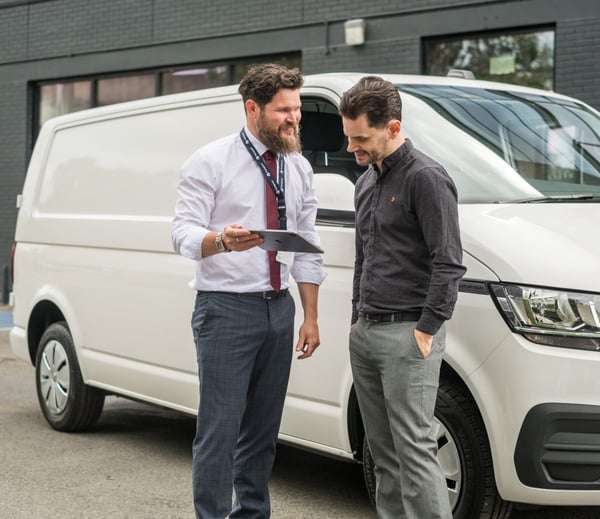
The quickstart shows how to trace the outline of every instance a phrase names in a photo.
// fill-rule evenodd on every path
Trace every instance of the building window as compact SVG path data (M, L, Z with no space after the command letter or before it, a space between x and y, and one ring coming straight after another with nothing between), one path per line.
M162 74L162 93L167 94L183 92L225 85L229 84L230 74L227 66L223 65L217 66L193 68L173 70L167 71Z
M43 122L52 117L92 107L92 81L78 81L74 82L63 82L39 86L39 105L38 110L40 127Z
M155 74L144 74L140 75L113 77L97 80L97 99L96 106L103 106L111 104L150 97L157 95Z
M452 69L462 69L471 71L477 79L498 81L552 90L554 85L554 61L555 33L553 27L534 30L477 35L465 35L449 38L437 38L425 41L425 70L428 75L446 75Z
M300 67L301 63L300 53L281 56L269 56L247 60L239 60L218 64L204 64L180 68L148 70L135 75L125 74L119 76L82 78L73 81L47 82L35 84L35 91L37 96L36 113L34 128L34 140L44 122L52 117L89 108L150 97L157 95L176 93L238 83L249 68L255 64L269 62L284 64L289 67Z

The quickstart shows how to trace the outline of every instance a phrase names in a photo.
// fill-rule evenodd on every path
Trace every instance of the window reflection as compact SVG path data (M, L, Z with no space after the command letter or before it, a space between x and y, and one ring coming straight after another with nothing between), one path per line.
M224 65L219 66L192 68L163 72L162 94L167 94L183 92L225 85L228 84L228 67Z
M92 107L91 94L91 81L77 81L79 82L59 83L39 86L39 115L38 122L40 127L47 120L52 117Z
M455 86L401 85L401 92L423 100L427 108L407 119L427 122L428 139L439 148L441 141L448 140L457 150L465 141L464 136L448 137L449 127L439 130L446 121L452 124L451 129L466 132L502 159L502 165L488 158L483 165L468 165L459 160L456 168L450 167L450 161L441 157L457 184L462 201L475 202L505 200L530 197L526 191L507 193L504 185L491 184L502 177L498 174L489 174L496 168L507 171L506 166L537 190L545 195L577 195L585 193L600 194L600 117L583 104L567 99L524 92ZM417 143L425 152L435 157L436 153L428 143ZM434 136L437 131L443 131L444 135Z
M155 82L155 76L152 74L132 76L125 76L98 80L98 98L97 105L102 106L127 101L151 97L156 95Z
M523 85L552 90L554 82L554 42L555 36L553 28L535 31L489 35L477 35L431 40L425 43L426 74L446 76L450 69L460 69L471 70L477 79L491 80Z

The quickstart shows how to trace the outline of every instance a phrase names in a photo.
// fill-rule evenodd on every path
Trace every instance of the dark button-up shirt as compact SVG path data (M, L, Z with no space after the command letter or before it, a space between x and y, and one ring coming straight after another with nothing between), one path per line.
M405 311L422 312L416 328L432 336L452 314L457 296L459 281L466 269L462 264L462 249L459 231L456 187L451 178L440 164L414 148L408 139L396 151L384 159L381 172L372 164L357 181L355 191L356 225L356 255L353 288L353 304L352 323L356 322L359 312L372 313L387 313Z

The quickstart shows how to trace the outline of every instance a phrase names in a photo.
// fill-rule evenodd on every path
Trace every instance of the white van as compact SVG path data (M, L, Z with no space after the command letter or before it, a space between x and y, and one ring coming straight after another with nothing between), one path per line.
M401 92L404 106L403 131L415 146L445 165L458 187L466 276L462 282L455 314L450 323L436 412L439 449L455 517L508 517L512 502L554 505L600 505L600 114L575 99L522 87L463 79L388 75ZM244 121L243 106L234 86L155 98L80 112L50 120L41 130L29 167L20 204L14 252L14 326L9 335L15 354L35 364L38 397L45 417L55 430L70 431L90 428L100 415L105 394L116 394L195 414L199 403L196 361L190 326L194 294L187 284L193 274L193 263L173 253L170 237L178 168L194 150L215 138L239 131ZM361 171L346 150L337 106L342 93L358 81L359 74L308 75L302 92L304 153L314 166L320 206L318 224L328 278L320 290L321 347L312 359L294 363L280 435L281 441L364 464L367 487L373 494L373 472L351 379L347 350L354 251L353 183Z

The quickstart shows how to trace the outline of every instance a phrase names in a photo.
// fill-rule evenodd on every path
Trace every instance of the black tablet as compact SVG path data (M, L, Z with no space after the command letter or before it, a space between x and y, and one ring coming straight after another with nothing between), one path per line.
M264 240L262 248L266 250L321 253L325 252L321 248L317 247L295 232L286 230L250 230L251 233L259 234Z

